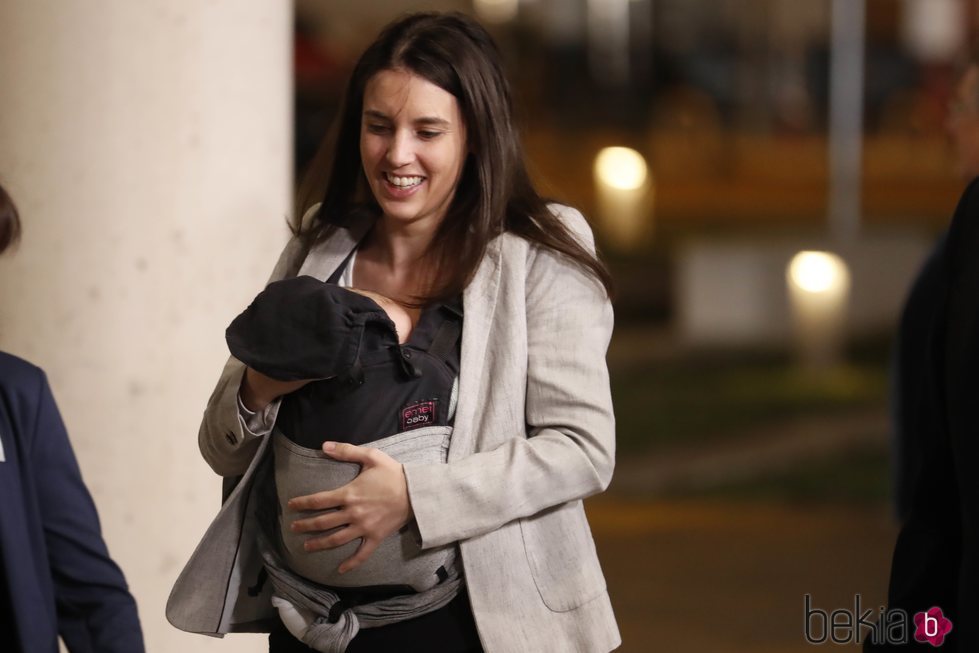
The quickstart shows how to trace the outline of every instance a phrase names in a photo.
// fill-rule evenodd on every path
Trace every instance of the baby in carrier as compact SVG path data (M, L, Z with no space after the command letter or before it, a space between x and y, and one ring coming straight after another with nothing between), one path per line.
M363 565L340 576L336 569L358 549L360 539L332 549L307 553L303 547L307 535L291 532L292 521L319 513L295 513L286 506L289 499L343 486L359 474L358 465L331 459L320 448L326 440L376 447L400 462L445 463L455 408L462 314L460 301L436 303L423 311L409 337L410 320L402 307L381 296L302 276L269 284L228 328L226 338L232 355L256 371L281 381L315 380L283 398L271 436L272 461L258 513L268 540L263 556L275 589L273 602L293 634L315 648L315 638L307 631L311 620L336 624L346 610L353 607L362 626L377 625L422 614L451 600L459 577L455 545L423 550L410 526L384 540ZM305 616L297 625L296 620L295 606Z

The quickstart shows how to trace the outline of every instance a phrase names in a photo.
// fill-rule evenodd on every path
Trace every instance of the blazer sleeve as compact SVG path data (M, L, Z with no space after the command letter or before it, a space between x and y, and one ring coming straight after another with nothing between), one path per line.
M609 486L614 466L615 426L606 357L613 326L613 309L604 288L592 275L559 254L537 247L528 263L526 286L527 349L526 432L509 437L501 446L446 465L404 465L409 495L423 547L434 547L489 532L517 518L528 517L553 506L597 494ZM593 237L581 213L565 209L564 220L588 248L594 252Z
M245 370L245 364L230 356L205 409L198 436L199 448L204 459L217 474L226 477L243 475L257 449L260 437L249 428L239 411L238 392ZM296 274L304 256L305 251L300 240L294 236L286 245L269 279L270 283ZM275 419L266 415L266 420Z
M54 586L59 633L71 653L138 653L145 650L135 602L129 591L122 572L110 557L102 535L95 505L84 483L63 423L43 372L39 372L40 385L31 460L37 480L37 493Z

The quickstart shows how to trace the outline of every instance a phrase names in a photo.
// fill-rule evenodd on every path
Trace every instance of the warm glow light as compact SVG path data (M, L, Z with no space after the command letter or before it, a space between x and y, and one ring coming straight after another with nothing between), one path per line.
M487 22L496 23L503 23L512 20L516 17L518 10L518 0L474 0L474 8L479 18Z
M647 163L640 153L632 149L624 147L608 147L601 150L597 156L594 164L596 178L608 186L619 189L628 190L638 189L645 183L647 176Z
M789 279L794 286L806 292L816 294L837 290L848 282L848 270L843 260L835 254L817 251L803 251L794 256L789 266Z

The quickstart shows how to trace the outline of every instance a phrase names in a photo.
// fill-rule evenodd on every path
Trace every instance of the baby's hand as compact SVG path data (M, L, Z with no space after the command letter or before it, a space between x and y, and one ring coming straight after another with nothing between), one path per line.
M354 288L347 289L374 300L385 312L395 325L398 336L399 344L404 344L408 339L413 328L411 317L407 309L393 300L383 295L371 291Z

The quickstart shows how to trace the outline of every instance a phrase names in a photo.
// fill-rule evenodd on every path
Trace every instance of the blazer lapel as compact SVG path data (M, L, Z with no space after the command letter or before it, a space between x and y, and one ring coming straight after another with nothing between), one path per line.
M463 327L462 331L458 401L448 456L449 462L466 457L474 451L475 443L474 421L479 399L484 368L484 363L491 326L497 302L501 272L501 240L498 236L488 244L485 254L472 280L463 293Z
M310 251L299 270L298 275L305 275L313 277L325 282L366 234L373 223L373 217L366 213L360 213L349 227L339 227L331 237L315 246Z

